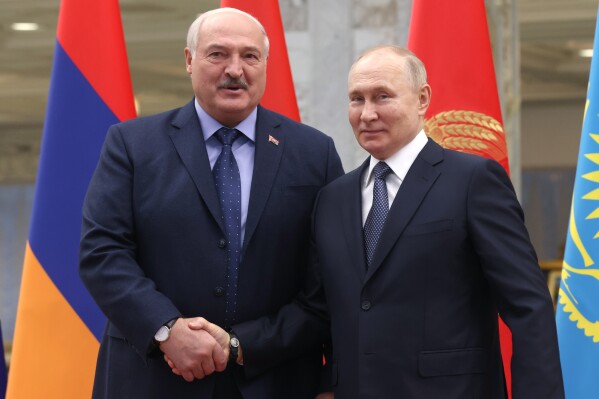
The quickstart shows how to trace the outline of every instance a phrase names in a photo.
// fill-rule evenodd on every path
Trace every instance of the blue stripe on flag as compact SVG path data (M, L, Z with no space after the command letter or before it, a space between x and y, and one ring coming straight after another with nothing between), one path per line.
M585 112L572 203L572 210L566 244L556 319L565 389L567 398L588 398L597 397L599 390L599 330L599 259L599 232L599 57L593 57L591 67ZM599 54L599 29L595 30L595 55Z
M89 181L97 163L108 126L120 122L102 100L57 42L55 51L47 111L30 233L30 244L33 252L56 286L97 339L101 339L105 318L83 285L78 274L78 251L80 235L82 204Z

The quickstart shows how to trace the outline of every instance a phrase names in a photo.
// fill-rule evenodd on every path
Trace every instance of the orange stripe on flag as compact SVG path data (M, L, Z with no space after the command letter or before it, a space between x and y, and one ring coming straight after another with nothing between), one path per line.
M95 338L54 285L27 243L23 272L9 376L6 399L41 398L47 399L84 398L91 397L95 367L99 344Z

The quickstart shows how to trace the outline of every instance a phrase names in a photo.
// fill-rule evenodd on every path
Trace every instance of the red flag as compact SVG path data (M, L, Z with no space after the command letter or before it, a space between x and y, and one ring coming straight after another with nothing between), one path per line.
M118 0L62 0L61 4L48 101L29 237L26 249L6 398L35 398L64 399L89 398L91 394L99 343L106 319L83 286L78 274L78 257L82 203L88 184L97 162L107 129L111 125L135 116L135 112Z
M506 141L503 129L501 113L485 9L484 0L414 0L411 19L408 46L425 64L433 94L425 122L425 129L428 135L446 148L472 153L496 160L509 172ZM512 352L511 332L500 319L500 335L503 361L509 394L511 398L511 379L510 364Z
M300 118L295 93L287 51L283 27L280 14L278 0L251 1L243 0L221 0L221 7L231 7L247 12L259 20L266 30L270 43L270 48L267 69L267 81L265 93L260 104L269 109L280 113L299 122Z

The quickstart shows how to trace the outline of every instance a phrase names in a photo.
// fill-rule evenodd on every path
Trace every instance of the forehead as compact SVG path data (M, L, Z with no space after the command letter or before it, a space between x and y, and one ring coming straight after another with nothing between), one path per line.
M404 67L405 60L401 57L391 52L377 52L368 55L356 62L350 71L348 78L349 92L370 90L389 89L395 89L406 84L406 79Z
M247 47L255 47L262 51L264 50L264 37L262 32L256 23L245 15L229 12L223 12L209 17L203 22L198 33L198 46L206 47L209 46L216 46L239 45Z

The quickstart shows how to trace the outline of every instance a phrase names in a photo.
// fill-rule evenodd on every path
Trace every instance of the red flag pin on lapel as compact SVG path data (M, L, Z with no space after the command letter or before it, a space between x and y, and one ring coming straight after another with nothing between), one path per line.
M278 140L274 137L271 135L269 135L268 140L269 142L273 143L273 144L278 146L279 144L279 140Z

